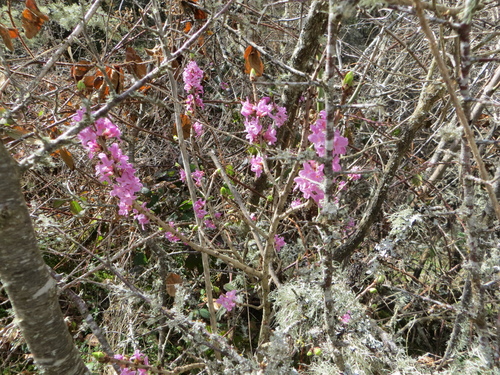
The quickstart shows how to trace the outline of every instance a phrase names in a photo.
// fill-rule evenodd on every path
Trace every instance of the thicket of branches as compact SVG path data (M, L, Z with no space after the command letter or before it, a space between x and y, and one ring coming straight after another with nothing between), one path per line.
M344 1L165 1L151 0L55 2L27 0L26 4L8 0L1 8L0 101L2 140L0 166L0 359L5 374L45 370L48 374L93 373L294 374L358 374L497 373L500 359L500 314L499 310L500 230L499 97L500 7L496 1ZM127 174L132 170L141 183L128 202L122 187L135 181ZM57 308L58 300L63 315L42 315ZM64 354L50 345L64 345ZM20 181L27 209L16 181Z

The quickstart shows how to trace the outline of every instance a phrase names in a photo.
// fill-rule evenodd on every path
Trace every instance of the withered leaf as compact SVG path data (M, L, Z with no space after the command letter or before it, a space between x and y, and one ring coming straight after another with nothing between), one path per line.
M78 82L79 81L84 77L87 72L91 70L93 66L90 61L86 60L81 60L71 67L71 75L74 79L74 80Z
M39 10L35 0L26 0L26 8L23 10L21 18L22 24L27 38L30 39L37 35L41 28L44 22L48 21L49 17L41 12Z
M171 296L171 297L175 297L176 293L176 285L181 284L182 284L183 281L181 277L177 274L173 273L169 273L166 278L166 288L167 294Z
M264 67L261 57L260 52L252 46L248 46L244 53L245 65L245 73L250 74L253 68L256 76L262 76Z
M135 78L140 79L144 77L147 73L147 68L145 64L141 58L137 53L132 47L128 46L126 49L126 62L130 64L127 65L127 69Z
M18 37L19 35L17 29L8 28L0 24L0 35L2 38L7 48L12 52L14 52L14 47L12 41L12 39Z

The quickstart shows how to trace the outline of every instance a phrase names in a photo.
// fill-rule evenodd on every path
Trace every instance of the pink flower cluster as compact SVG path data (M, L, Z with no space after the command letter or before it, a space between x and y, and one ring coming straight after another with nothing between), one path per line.
M129 358L120 354L114 355L114 359L124 360L136 363L145 365L149 365L148 357L142 353L138 350L135 350L134 355ZM122 367L119 375L148 375L147 369L142 369L132 370L127 367Z
M126 216L132 211L136 220L143 226L149 222L148 218L131 207L136 199L136 195L142 188L142 184L139 179L135 175L135 170L131 163L128 162L128 156L124 155L119 145L121 133L118 127L107 118L99 118L90 126L81 131L78 135L82 145L88 152L90 160L97 156L98 162L95 167L96 175L100 181L108 183L112 188L110 195L118 198L119 202L118 206L120 215ZM79 110L73 118L75 122L81 121L86 110ZM113 138L117 140L106 148L105 141Z
M251 171L255 172L256 173L256 177L259 178L261 176L263 169L263 158L260 156L252 156L251 160L250 158Z
M303 168L295 179L296 185L294 189L298 189L302 192L305 199L312 198L321 208L321 202L324 198L324 192L321 185L324 179L324 164L320 164L312 159L303 163ZM310 126L311 132L308 138L310 142L312 142L316 152L319 157L324 157L326 153L325 143L326 139L326 111L321 111L316 122ZM348 143L348 139L341 136L339 131L335 129L333 157L332 167L334 171L341 171L339 159L339 155L345 155Z
M170 232L165 232L165 237L171 242L179 242L180 240L179 238L172 233ZM175 222L171 221L167 224L169 224L169 226L175 229Z
M286 245L286 243L283 237L278 235L275 235L274 238L274 245L276 252L279 252L284 245Z
M313 145L319 157L324 157L326 152L325 146L326 134L326 113L324 110L319 113L319 116L315 124L312 124L310 127L312 134L309 135L308 139ZM341 136L339 131L335 129L334 144L334 148L333 152L334 158L332 167L334 171L340 171L341 169L339 162L339 155L342 155L346 154L346 148L348 145L348 139Z
M310 160L303 163L303 169L299 171L298 176L294 180L297 186L293 189L299 189L302 193L305 199L312 198L320 207L321 205L320 201L324 199L324 192L321 186L324 179L324 175L323 171L324 167L324 164L320 164L314 160Z
M188 95L186 99L186 112L189 114L193 114L196 107L204 108L204 104L201 98L204 92L203 86L201 84L204 74L203 70L200 69L195 61L190 61L187 65L183 73L184 88Z
M222 305L227 311L231 311L236 305L236 298L237 290L231 290L225 294L221 294L219 298L215 301L218 303Z
M195 170L195 171L191 173L191 175L194 181L196 186L200 187L202 183L202 179L205 173L204 171L199 170ZM186 181L186 174L185 170L181 168L179 172L180 174L180 180L185 183Z
M340 317L340 320L343 325L347 325L350 322L351 318L351 313L352 312L348 311Z
M267 142L270 146L277 142L276 133L276 129L282 126L287 119L286 108L282 107L270 102L270 97L264 97L259 101L257 105L253 105L248 99L244 102L242 104L241 114L245 117L244 123L247 134L246 137L251 143L257 143L263 141ZM274 122L267 126L266 126L265 117L269 117Z
M203 219L208 213L204 208L206 203L206 201L201 199L198 199L193 205L193 209L197 218Z

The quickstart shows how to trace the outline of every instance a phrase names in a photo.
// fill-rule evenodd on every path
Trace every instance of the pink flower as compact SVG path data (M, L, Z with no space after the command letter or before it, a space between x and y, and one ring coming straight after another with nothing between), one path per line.
M251 171L255 172L258 179L261 175L263 170L263 158L259 156L255 157L256 156L253 156L250 161L251 167Z
M149 223L149 220L145 214L141 213L135 209L133 209L134 217L134 219L138 221L144 231L144 225ZM146 203L144 202L141 206L142 208L147 209L146 207Z
M170 232L165 232L165 237L171 242L177 242L181 240L172 233ZM175 228L175 222L171 221L169 223L170 227Z
M185 173L184 169L181 168L179 171L180 176L180 180L185 183L186 181L186 171Z
M339 130L335 130L334 143L334 154L343 155L345 155L347 151L346 150L346 146L347 148L349 142L347 137L343 137L341 136Z
M276 128L272 127L269 127L265 133L263 139L270 145L271 145L275 144L277 140L276 135Z
M200 69L195 61L190 61L187 65L183 73L184 88L186 92L192 92L190 91L196 92L203 93L203 88L201 84L204 74L203 70Z
M216 228L215 224L210 220L208 219L204 221L204 225L208 228L206 229L216 229Z
M256 114L258 117L262 117L266 116L271 112L273 108L273 104L267 104L271 101L269 97L265 97L260 100L255 109L256 109Z
M339 156L337 155L335 155L332 161L332 170L336 172L342 171L340 170L343 168L341 168Z
M276 252L279 252L284 245L286 245L286 243L283 237L281 236L275 235L274 238L274 245Z
M196 171L192 172L192 178L194 179L196 187L197 186L201 186L202 183L202 179L205 173L204 171L198 170L194 170Z
M111 122L112 121L107 118L100 118L95 121L96 132L98 136L102 136L106 138L120 138L121 134L121 132L118 127Z
M320 201L324 198L324 193L320 185L323 181L324 177L323 169L325 168L323 164L318 165L318 163L311 160L303 163L303 169L299 172L299 176L294 179L296 183L296 187L293 189L298 189L302 192L305 199L311 198L321 207Z
M247 99L245 102L241 102L242 106L241 113L243 116L247 117L254 114L254 109L255 111L253 104L251 104L248 98Z
M228 292L224 295L223 293L216 301L216 302L222 305L227 311L231 311L236 305L236 297L237 291L233 290Z
M72 116L73 121L76 123L82 121L83 118L86 111L86 108L82 108L82 109L76 111L76 114Z
M109 156L104 153L99 153L98 156L99 160L100 158L100 163L99 163L95 166L96 174L97 178L98 176L99 181L111 183L111 182L110 178L113 176L114 172L114 167L115 163L113 159L109 159L108 157Z
M203 108L204 104L200 96L203 95L204 90L201 84L204 74L203 70L200 69L195 61L190 61L186 67L183 73L184 88L188 94L186 100L186 111L189 113L194 113L195 108L198 107Z
M315 124L311 124L310 129L312 133L308 136L308 140L313 144L315 149L318 156L323 157L325 156L325 151L326 129L326 113L324 110L320 112Z
M275 108L277 109L277 113L274 116L270 114L269 116L274 120L276 125L278 128L281 127L288 118L286 109L285 107L277 106L276 104Z
M246 118L244 123L246 132L247 132L246 139L253 143L253 142L257 142L259 136L262 130L262 126L259 122L259 118L255 117L250 119Z
M202 124L197 121L192 126L193 129L197 137L201 137L202 136L204 132L204 128Z
M347 325L351 319L350 311L348 311L343 315L341 316L340 320L343 325Z
M206 201L201 199L199 199L194 203L193 208L193 209L197 218L203 218L209 213L203 208L205 207Z
M292 201L290 205L293 208L297 207L303 204L303 202L299 199L295 199L297 200Z
M353 173L354 174L348 174L348 178L355 181L360 179L361 178L361 174L357 174ZM354 171L358 171L359 169L360 168L356 166L351 169Z

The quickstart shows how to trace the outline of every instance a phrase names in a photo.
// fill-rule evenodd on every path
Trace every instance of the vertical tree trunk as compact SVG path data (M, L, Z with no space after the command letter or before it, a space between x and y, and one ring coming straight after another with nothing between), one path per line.
M58 304L58 298L55 281L51 277L39 251L34 231L21 189L19 180L20 174L18 166L0 141L0 279L4 286L13 308L17 323L25 339L37 365L42 373L53 375L86 374L90 373L83 362L64 322L62 313Z

